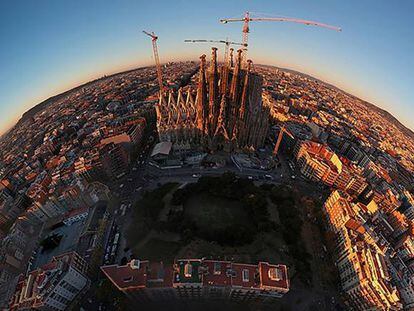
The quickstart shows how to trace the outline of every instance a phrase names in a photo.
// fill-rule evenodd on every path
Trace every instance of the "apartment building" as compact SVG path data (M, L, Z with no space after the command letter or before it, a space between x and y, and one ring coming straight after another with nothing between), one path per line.
M21 275L14 294L11 299L9 308L12 310L66 310L71 303L82 290L88 285L89 281L88 277L86 276L87 268L86 262L75 252L71 252L54 257L51 261L40 268L30 272L27 276Z
M323 182L329 186L333 185L342 171L342 163L336 154L327 147L318 143L310 141L304 141L296 146L294 153L302 174L306 177L310 179Z
M104 266L100 268L111 282L120 290L132 300L138 302L148 302L178 300L190 300L211 299L253 302L270 302L281 297L289 291L290 284L286 265L275 265L264 262L255 265L251 264L235 263L228 261L197 259L177 259L173 265L164 264L160 262L139 261L135 259L122 266L114 265Z
M324 212L327 222L328 230L332 232L335 236L335 242L334 259L339 273L342 291L348 308L352 310L400 310L402 307L398 291L391 281L389 257L386 254L386 246L380 238L371 228L364 223L363 213L371 210L364 205L351 203L349 196L342 192L335 190L326 201L324 207Z

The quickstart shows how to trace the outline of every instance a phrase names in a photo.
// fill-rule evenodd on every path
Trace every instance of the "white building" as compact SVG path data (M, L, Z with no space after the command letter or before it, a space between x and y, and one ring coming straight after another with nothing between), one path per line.
M66 310L78 294L88 285L89 281L86 275L87 269L87 263L77 253L71 252L54 257L51 261L42 267L30 272L27 276L21 275L14 294L11 299L10 304L11 310L29 309L32 310Z

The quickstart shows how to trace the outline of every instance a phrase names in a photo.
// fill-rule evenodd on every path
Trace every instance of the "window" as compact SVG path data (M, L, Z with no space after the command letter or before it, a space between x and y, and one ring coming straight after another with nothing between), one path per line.
M186 278L190 278L192 275L192 265L190 263L186 263L188 264L185 264L184 269L184 275Z
M214 265L214 274L216 275L220 275L221 273L221 263L217 262L215 262Z
M242 272L242 278L243 282L248 282L249 280L249 271L247 269L243 269Z

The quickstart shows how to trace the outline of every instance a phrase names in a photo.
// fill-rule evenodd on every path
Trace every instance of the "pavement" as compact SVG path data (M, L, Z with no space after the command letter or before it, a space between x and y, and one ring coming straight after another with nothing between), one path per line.
M63 237L57 247L47 251L43 251L41 246L37 251L37 255L32 267L30 268L33 270L49 262L54 256L70 251L75 250L77 246L80 233L82 230L85 220L84 220L73 223L73 224L69 226L63 225L49 232L46 236L57 234Z

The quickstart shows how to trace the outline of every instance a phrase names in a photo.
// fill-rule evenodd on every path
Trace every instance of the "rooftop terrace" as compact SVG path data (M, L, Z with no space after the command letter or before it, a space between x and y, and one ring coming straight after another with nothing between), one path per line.
M202 272L200 268L202 261L198 259L181 259L176 262L175 266L174 277L174 284L181 283L202 283Z
M140 261L135 259L123 266L112 265L100 267L101 269L110 280L121 290L137 288L174 287L185 285L212 286L218 286L238 288L254 288L262 290L276 290L280 292L287 292L289 289L289 279L286 265L273 265L266 262L261 262L257 265L251 264L235 263L228 261L223 261L196 259L180 259L176 261L174 265L166 264L159 262Z

